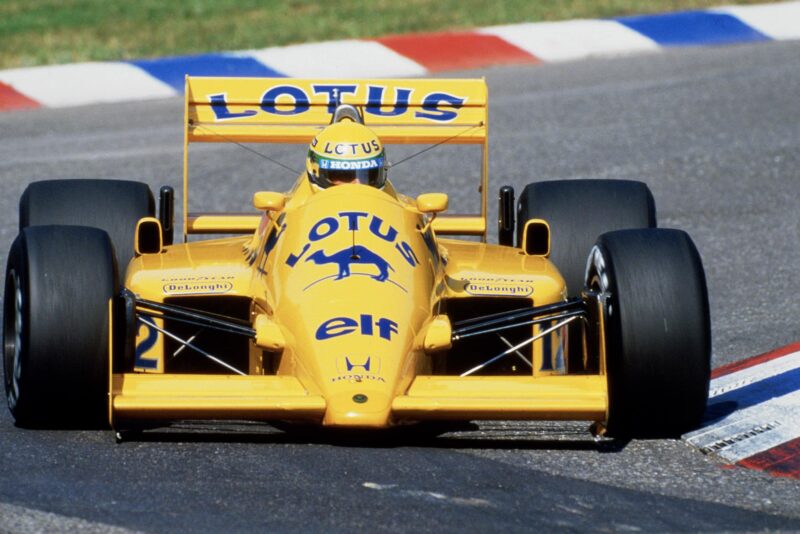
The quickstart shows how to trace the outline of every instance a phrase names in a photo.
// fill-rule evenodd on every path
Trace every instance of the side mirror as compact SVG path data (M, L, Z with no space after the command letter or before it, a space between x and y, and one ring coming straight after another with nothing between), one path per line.
M549 225L545 220L539 219L529 219L524 226L522 241L522 249L526 255L533 256L549 257L550 253L550 229Z
M160 253L163 249L163 236L161 223L158 218L150 217L144 217L137 222L134 239L134 249L137 256L145 254L153 254Z
M416 200L418 210L423 213L430 213L435 214L446 210L448 206L448 196L443 193L426 193L418 196Z
M423 347L426 353L433 353L452 348L452 327L449 318L445 315L436 315L428 325L424 338Z
M256 192L253 197L253 204L256 209L264 211L281 211L285 205L285 195L281 193L261 191L262 192Z
M286 343L285 338L278 324L272 321L264 314L260 314L256 316L254 324L256 333L255 340L257 346L272 351L282 351L285 347Z

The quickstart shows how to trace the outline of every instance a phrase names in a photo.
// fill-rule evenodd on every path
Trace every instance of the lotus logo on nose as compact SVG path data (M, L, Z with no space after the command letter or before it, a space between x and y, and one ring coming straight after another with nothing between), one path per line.
M385 260L377 254L363 246L356 245L339 251L329 256L322 250L316 251L307 258L306 262L312 261L318 265L331 263L338 265L338 273L335 280L340 280L351 275L350 264L364 264L373 265L378 269L379 273L371 278L382 282L387 280L389 276L389 270L394 271L394 268Z

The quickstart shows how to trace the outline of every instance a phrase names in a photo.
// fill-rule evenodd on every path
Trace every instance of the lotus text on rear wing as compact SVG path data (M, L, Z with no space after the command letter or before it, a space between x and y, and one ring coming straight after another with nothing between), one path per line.
M263 93L260 99L259 109L247 109L235 112L228 110L228 99L226 93L210 94L207 97L217 121L232 120L256 116L259 111L274 115L299 115L308 111L312 105L312 99L304 88L287 84L272 87ZM408 112L414 89L396 88L392 100L384 98L387 87L378 85L368 85L366 103L364 110L365 115L382 116L399 116ZM413 113L414 119L425 119L437 122L450 122L458 116L458 111L465 103L467 98L454 95L444 92L430 92L421 99L421 104ZM358 88L356 84L348 85L315 84L311 85L314 95L326 95L328 112L333 113L338 98L344 99L349 94L355 94Z

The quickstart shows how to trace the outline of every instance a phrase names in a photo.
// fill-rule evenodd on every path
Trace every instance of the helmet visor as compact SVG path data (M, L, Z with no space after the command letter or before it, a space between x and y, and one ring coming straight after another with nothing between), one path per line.
M315 167L318 163L318 175L317 180L320 186L325 187L342 184L358 183L380 188L384 185L385 177L384 152L374 157L356 160L345 160L324 158L311 151L310 158Z

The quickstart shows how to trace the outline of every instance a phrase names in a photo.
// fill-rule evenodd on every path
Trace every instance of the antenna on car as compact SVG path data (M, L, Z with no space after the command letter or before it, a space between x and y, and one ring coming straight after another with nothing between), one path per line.
M214 130L207 128L200 124L195 125L198 129L202 129L219 137L250 152L263 159L283 168L295 175L303 171L296 170L265 154L218 132Z
M477 124L470 126L464 130L454 135L439 142L426 147L396 162L391 163L387 165L387 170L426 152L431 150L441 145L449 142L456 138L469 132L474 129L479 128L484 126L484 122L482 121Z

